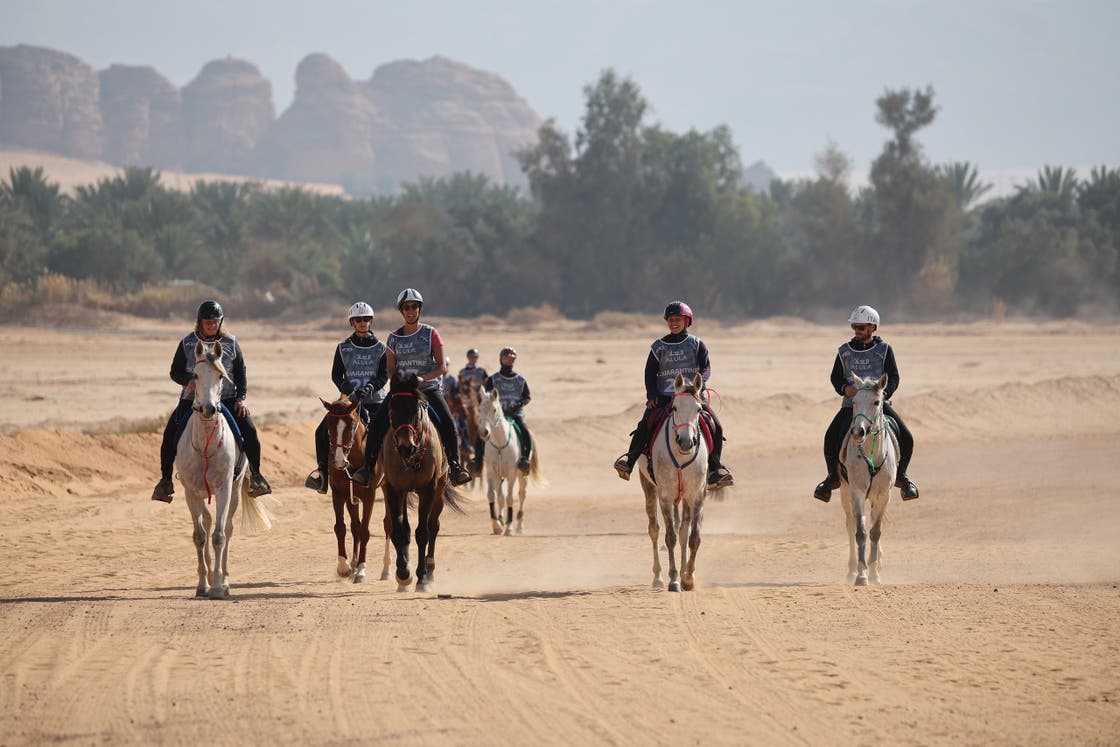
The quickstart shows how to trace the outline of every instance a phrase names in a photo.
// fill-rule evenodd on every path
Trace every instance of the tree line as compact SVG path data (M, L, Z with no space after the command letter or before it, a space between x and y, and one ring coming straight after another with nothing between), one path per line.
M151 168L132 168L66 195L39 169L17 168L0 185L0 303L36 297L35 289L47 276L89 281L110 295L135 294L182 278L195 281L262 313L301 304L310 308L362 299L384 308L403 286L419 286L437 314L471 316L549 304L567 316L588 317L605 310L656 312L670 299L683 298L707 315L730 318L800 315L870 303L905 319L1015 312L1064 316L1100 310L1115 311L1120 287L1120 170L1101 167L1084 176L1064 167L1047 167L1012 196L980 202L988 189L971 163L931 164L916 136L936 119L933 88L886 90L875 102L875 121L887 130L883 149L872 165L867 188L850 188L851 160L833 143L817 155L814 178L773 182L765 195L745 186L739 153L727 128L677 134L647 122L648 104L635 83L608 70L585 89L586 112L573 139L546 121L535 143L516 154L530 185L529 195L469 173L407 184L395 195L353 199L288 188L270 190L251 183L197 182L188 193L165 188Z

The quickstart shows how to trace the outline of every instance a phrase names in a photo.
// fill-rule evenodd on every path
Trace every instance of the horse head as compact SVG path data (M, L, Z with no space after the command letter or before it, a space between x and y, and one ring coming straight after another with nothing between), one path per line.
M193 375L194 387L194 402L193 409L200 414L203 419L210 420L220 408L221 400L220 396L223 380L232 381L222 362L223 347L220 341L207 342L198 340L195 350L195 363Z
M389 422L394 441L401 458L407 463L414 461L418 464L423 455L421 452L426 445L423 436L425 430L421 418L421 400L425 397L419 390L420 380L416 374L409 374L405 377L395 374L390 382Z
M360 402L351 402L347 396L342 395L336 402L328 402L320 398L321 402L326 410L330 419L328 432L330 441L331 466L340 470L345 469L349 463L349 454L355 442L359 427L359 408Z
M670 420L677 451L682 454L692 453L699 445L700 433L699 419L702 411L701 392L703 388L703 379L698 372L691 380L686 380L682 374L677 374L674 383L674 393L670 408Z
M870 378L864 379L855 375L857 390L856 394L852 397L853 405L853 414L850 435L853 442L861 445L868 436L881 430L884 400L882 394L889 380L888 375L884 373L877 381Z
M498 425L503 415L498 391L494 389L488 392L483 391L479 405L478 416L479 437L484 440L489 438L492 430Z

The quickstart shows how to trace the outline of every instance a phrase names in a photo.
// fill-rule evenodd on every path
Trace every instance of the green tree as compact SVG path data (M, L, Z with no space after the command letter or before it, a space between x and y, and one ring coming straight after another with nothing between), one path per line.
M962 212L968 209L984 195L992 189L992 184L980 180L977 167L968 162L953 162L943 164L938 167L938 172L946 181L956 200L958 210Z

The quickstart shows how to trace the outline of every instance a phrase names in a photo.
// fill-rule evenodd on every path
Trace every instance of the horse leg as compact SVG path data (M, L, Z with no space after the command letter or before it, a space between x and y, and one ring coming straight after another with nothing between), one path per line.
M353 583L363 583L365 579L363 550L364 546L363 533L363 520L361 514L361 504L357 503L351 497L346 503L350 521L351 547L351 567L354 574ZM358 576L360 568L361 580Z
M845 519L847 534L849 541L849 555L847 581L850 584L855 582L858 569L858 563L857 548L855 536L856 527L852 504L850 483L844 482L841 487L841 499L843 508L845 512Z
M686 515L690 519L686 524L689 528L689 535L687 544L689 549L687 564L682 562L682 590L689 591L694 589L694 579L696 556L701 543L700 530L702 519L702 496L695 507L686 507Z
M209 592L210 569L209 547L207 541L210 529L210 518L209 513L204 506L197 508L196 504L201 505L201 500L195 497L188 497L188 503L191 509L193 529L192 538L196 547L198 580L195 595L202 598Z
M428 524L429 528L428 548L425 560L425 567L428 583L435 582L435 571L436 567L435 556L435 547L441 524L440 519L444 504L444 492L447 487L447 481L441 479L437 483Z
M337 542L337 563L336 572L338 576L344 578L349 576L352 571L346 551L346 529L343 506L347 499L332 485L332 500L335 517L334 531Z
M410 529L407 510L407 493L401 492L387 484L385 488L386 501L391 505L392 529L391 535L393 544L396 550L396 577L398 585L398 591L405 591L413 580L409 566L409 557Z
M681 587L676 558L676 547L680 522L679 510L668 497L659 497L665 525L665 539L669 562L669 578L668 591L675 592L681 591Z
M393 524L389 508L389 503L383 492L383 501L385 505L385 511L383 519L384 543L383 568L380 577L380 581L388 580L390 572L392 537Z
M518 507L516 532L519 536L523 531L524 505L526 497L527 477L519 474L518 480L519 482L519 502Z
M489 505L492 528L492 533L499 536L502 532L502 526L500 516L499 507L495 505L495 501L500 498L500 482L496 488L496 484L495 474L496 470L487 457L487 461L484 471L487 477L487 497Z
M506 491L504 499L504 504L506 512L506 518L504 528L504 535L511 536L513 531L514 497L515 477L511 475L506 477ZM512 474L517 474L515 467Z
M415 537L417 548L416 591L421 592L429 591L429 585L430 581L427 564L429 545L430 530L429 525L434 498L430 487L421 490L417 518L417 524L415 532Z
M230 496L224 492L230 489L224 486L217 490L214 498L217 508L215 515L213 532L211 538L214 555L214 568L213 579L209 592L209 599L224 599L229 597L229 588L225 576L223 565L229 539L227 528L229 516L229 508Z
M869 565L869 579L872 584L877 585L881 584L880 573L880 569L882 557L880 544L882 517L879 515L873 523L869 534L871 542Z
M656 487L647 480L643 474L639 472L641 485L645 496L645 504L648 522L648 534L652 545L653 559L652 573L653 577L651 588L658 589L665 587L661 574L661 568L658 543L659 533L657 514L658 507L657 502Z
M366 555L368 543L370 537L369 526L373 509L373 495L367 494L360 496L361 515L353 526L355 531L355 562L353 582L357 584L365 583L367 579L366 568ZM358 513L358 506L354 505L354 512Z
M867 539L865 501L863 496L858 497L853 495L852 513L855 530L854 536L857 553L857 561L855 586L866 586L868 583L866 558L867 554Z

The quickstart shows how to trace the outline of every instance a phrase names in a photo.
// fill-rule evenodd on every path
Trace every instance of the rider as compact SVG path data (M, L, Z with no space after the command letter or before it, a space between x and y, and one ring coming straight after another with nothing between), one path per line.
M484 381L488 378L488 374L485 368L478 366L479 352L477 348L470 348L466 354L468 364L459 370L458 377L461 379L465 377L475 380L479 388Z
M652 434L649 430L656 425L657 414L669 406L674 395L674 382L677 374L683 374L687 380L699 372L706 383L711 373L708 349L702 340L687 331L693 322L693 312L685 302L673 301L665 307L664 316L670 333L653 342L645 365L646 411L634 431L628 452L615 460L614 467L622 479L628 480L638 458L648 447ZM703 401L703 409L713 424L712 447L708 460L707 487L711 490L734 485L734 479L727 467L722 465L721 457L724 438L722 426L707 402Z
M440 380L446 371L442 340L436 328L418 321L424 301L420 292L412 288L406 288L397 296L397 305L404 321L403 326L390 333L386 342L386 376L416 374L420 379L420 389L434 413L439 434L448 458L451 483L457 486L471 482L471 476L459 463L458 444L452 417L441 392ZM367 440L366 459L365 465L352 475L352 480L361 486L369 485L380 447L389 427L389 406L386 398L375 413Z
M483 385L485 391L498 391L503 413L514 422L520 448L519 470L526 475L530 473L530 460L532 441L530 433L524 422L523 407L531 401L529 387L522 374L512 371L518 354L514 347L503 347L499 354L500 370L486 379ZM475 464L476 471L481 472L485 443L481 441L476 447Z
M830 499L832 491L840 486L838 466L840 449L853 417L853 397L858 390L852 383L852 375L876 379L887 373L888 382L883 393L883 411L897 423L900 454L895 485L900 488L903 501L919 498L918 486L908 478L906 471L912 456L914 442L912 434L890 404L890 398L899 386L900 378L893 350L881 337L875 335L880 319L878 312L870 306L860 305L852 311L848 320L853 332L853 338L839 347L831 374L831 382L837 394L843 397L842 405L828 427L824 439L824 455L828 472L826 478L814 489L814 497L827 503Z
M456 376L450 372L450 368L452 361L449 356L444 356L444 367L447 372L441 378L441 391L444 397L445 401L453 401L457 399L458 391L458 380Z
M244 401L247 393L247 382L245 361L236 338L222 328L224 313L220 303L208 299L198 306L195 329L184 337L176 349L170 371L170 378L183 387L178 405L169 418L165 427L160 451L161 479L153 490L152 499L170 503L174 493L174 485L171 478L177 449L177 438L193 406L195 351L198 340L209 342L218 340L222 341L222 364L233 380L223 380L221 393L222 405L232 413L233 419L241 433L243 446L250 468L249 494L254 497L270 493L271 487L260 471L261 448L257 432Z
M348 310L348 321L354 332L336 346L331 377L341 395L347 395L351 403L360 402L360 416L366 424L385 396L383 390L386 380L385 344L378 340L371 327L374 314L372 306L360 301L353 304ZM327 464L330 447L329 425L330 415L325 414L315 433L315 444L317 469L308 475L304 485L322 494L327 492L329 482Z

